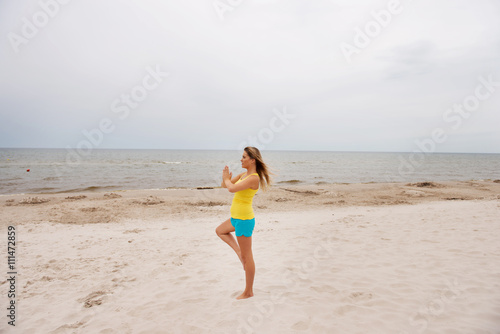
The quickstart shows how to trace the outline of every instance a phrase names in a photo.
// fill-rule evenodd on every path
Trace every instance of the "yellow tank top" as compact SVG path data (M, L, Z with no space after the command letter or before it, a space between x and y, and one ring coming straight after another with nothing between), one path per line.
M234 195L230 211L231 213L231 217L237 219L241 219L246 220L254 218L254 214L252 206L253 197L257 193L258 189L255 190L248 187L247 189L236 192ZM252 175L258 175L256 172L247 176L243 179L238 180L235 184L237 184Z

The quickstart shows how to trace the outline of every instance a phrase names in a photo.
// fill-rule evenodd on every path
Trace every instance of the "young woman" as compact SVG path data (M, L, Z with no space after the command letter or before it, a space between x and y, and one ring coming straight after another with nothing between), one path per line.
M252 207L252 201L260 186L264 191L270 183L270 178L268 168L263 161L259 150L254 147L245 147L241 161L241 167L247 170L233 178L227 165L223 170L222 176L223 180L221 186L228 189L230 193L235 193L232 203L231 210L231 218L219 225L216 229L217 235L235 251L243 265L245 271L246 281L246 287L243 293L236 298L239 299L245 299L253 296L253 284L255 273L255 266L251 247L252 243L252 235L255 224L255 219ZM237 243L231 233L234 231L237 238Z

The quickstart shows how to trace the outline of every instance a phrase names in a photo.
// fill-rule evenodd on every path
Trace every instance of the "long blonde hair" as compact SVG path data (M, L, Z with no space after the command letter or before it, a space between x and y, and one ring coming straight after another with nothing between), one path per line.
M261 154L258 148L254 147L245 147L244 150L249 156L251 159L255 159L256 163L256 171L259 176L260 181L260 186L262 190L266 191L271 183L271 179L270 174L273 174L269 170L268 166L264 162L262 158Z

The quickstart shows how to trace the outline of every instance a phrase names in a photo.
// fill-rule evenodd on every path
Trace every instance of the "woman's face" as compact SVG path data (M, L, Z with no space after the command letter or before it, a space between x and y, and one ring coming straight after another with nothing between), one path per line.
M255 160L250 158L246 151L243 151L242 159L240 160L242 165L242 168L249 168L251 165Z

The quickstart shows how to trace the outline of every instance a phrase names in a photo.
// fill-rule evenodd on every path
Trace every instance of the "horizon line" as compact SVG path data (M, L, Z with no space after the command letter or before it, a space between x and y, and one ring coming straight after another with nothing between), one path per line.
M261 151L282 152L318 152L341 153L385 153L426 154L494 154L500 154L500 152L443 152L439 151L433 152L411 151L413 152L405 151L365 151L361 150L357 151L345 150L347 151L337 150L307 150L299 149L301 150L287 149L260 149ZM217 149L195 148L92 148L92 150L174 150L179 151L183 150L190 151L239 151L239 149ZM75 150L76 148L48 147L0 147L0 149L43 149L66 150Z

